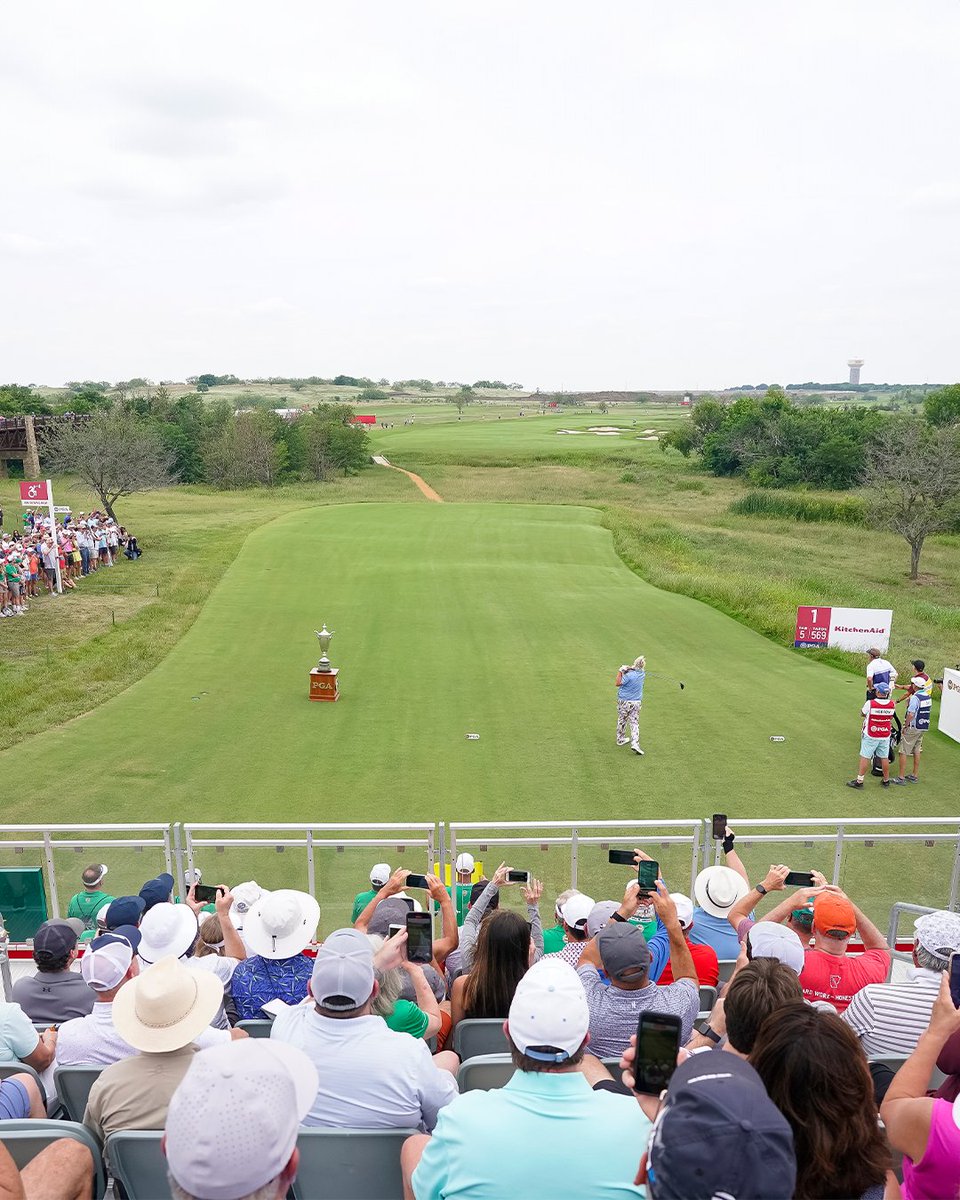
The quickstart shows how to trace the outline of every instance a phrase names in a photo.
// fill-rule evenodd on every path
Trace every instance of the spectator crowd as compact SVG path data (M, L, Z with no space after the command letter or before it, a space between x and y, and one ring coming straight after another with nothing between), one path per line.
M176 1200L283 1200L298 1174L300 1129L409 1131L384 1192L425 1200L508 1197L782 1200L824 1198L955 1200L960 1194L960 1013L950 990L950 959L960 953L960 913L933 910L916 919L910 969L894 975L887 941L854 900L814 871L812 886L787 891L788 867L775 863L754 883L727 829L723 862L700 871L691 896L670 891L663 877L647 892L632 878L619 897L597 900L571 888L556 897L551 928L541 925L542 883L500 866L486 879L469 853L458 856L450 883L377 863L354 902L353 924L318 939L320 908L313 896L291 889L268 891L252 880L196 897L202 873L189 871L178 899L169 873L147 880L136 895L111 896L106 863L87 866L65 919L44 922L33 939L34 974L17 980L11 1000L0 1006L0 1061L11 1068L0 1083L0 1196L89 1197L94 1156L79 1142L54 1141L20 1172L2 1146L4 1121L42 1119L57 1108L57 1067L97 1068L81 1118L111 1169L109 1137L122 1130L161 1130L169 1188ZM482 1027L495 1038L507 1071L498 1087L462 1087L477 1059L464 1049ZM651 1087L636 1035L652 1019L678 1032L672 1053L655 1063L664 1083ZM434 936L423 954L407 915L433 908ZM512 887L522 903L500 905Z

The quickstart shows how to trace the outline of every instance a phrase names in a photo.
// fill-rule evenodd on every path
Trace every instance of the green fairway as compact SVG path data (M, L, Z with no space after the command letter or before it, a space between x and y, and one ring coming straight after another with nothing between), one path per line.
M6 796L7 821L259 820L282 821L513 820L702 817L717 809L757 818L951 813L960 748L931 733L920 788L850 792L842 786L856 765L861 681L787 651L701 603L650 587L621 564L595 510L570 507L415 503L349 505L308 510L281 517L253 533L189 631L159 666L128 690L81 718L0 754L9 771L49 761L57 771L38 770L35 786ZM651 676L641 717L645 759L613 745L616 666L637 654L687 683L686 690ZM341 669L342 701L334 706L307 702L307 675L318 654L313 632L324 619L336 633L331 658ZM937 848L897 895L946 886L950 860ZM323 877L341 877L346 890L365 866L344 860ZM266 882L289 878L274 858L256 871ZM805 859L830 869L830 847ZM764 869L774 852L764 847L751 860ZM567 866L559 853L548 874L560 879Z

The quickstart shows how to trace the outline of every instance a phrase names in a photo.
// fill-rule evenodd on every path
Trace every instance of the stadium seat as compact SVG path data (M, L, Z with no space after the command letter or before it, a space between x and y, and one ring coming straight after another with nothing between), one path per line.
M719 979L720 983L725 983L729 981L733 973L737 960L726 960L720 959L718 964L719 968Z
M708 1013L712 1010L717 998L717 988L710 985L700 985L699 990L699 1011Z
M112 1174L121 1183L128 1200L170 1200L171 1194L168 1182L166 1160L161 1147L162 1131L125 1130L110 1134L105 1143L105 1157L110 1164Z
M71 1065L56 1068L54 1072L54 1080L58 1096L70 1121L82 1122L91 1088L103 1069L102 1066Z
M236 1027L245 1031L252 1038L268 1038L274 1021L267 1019L251 1019L249 1020L242 1020L238 1022Z
M38 1072L27 1064L18 1062L12 1063L0 1063L0 1080L18 1074L26 1074L31 1076L36 1082L49 1113L53 1100L47 1097L43 1082ZM55 1107L59 1107L58 1101Z
M454 1030L453 1048L463 1061L476 1056L507 1053L509 1049L503 1030L503 1021L498 1019L469 1019L458 1022Z
M489 1090L501 1087L511 1079L515 1070L511 1056L507 1054L489 1054L475 1056L461 1063L457 1075L459 1091L463 1093L473 1090Z
M18 1169L22 1169L49 1145L62 1138L67 1138L81 1142L92 1152L94 1165L93 1200L103 1200L106 1190L106 1180L100 1149L91 1133L81 1124L69 1121L39 1120L5 1120L2 1125L2 1141Z
M401 1200L403 1192L400 1164L400 1150L406 1138L420 1131L413 1129L357 1130L308 1128L300 1131L296 1142L301 1156L297 1176L291 1191L294 1200Z

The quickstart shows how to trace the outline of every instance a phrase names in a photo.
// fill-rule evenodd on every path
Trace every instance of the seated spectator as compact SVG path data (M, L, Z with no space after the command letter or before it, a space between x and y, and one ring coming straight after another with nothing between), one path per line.
M832 1200L837 1197L856 1197L865 1200L893 1200L900 1195L896 1179L890 1170L890 1153L878 1122L872 1082L865 1057L854 1035L837 1014L814 1009L804 1004L791 1004L774 1011L761 1025L749 1056L770 1097L790 1123L793 1132L797 1166L796 1195L813 1200ZM733 1040L731 1001L728 995L727 1013L728 1029Z
M826 878L815 869L812 873L815 886L796 890L760 919L766 922L782 923L795 932L805 946L809 943L812 931L812 911L813 899L827 883ZM728 912L728 921L736 931L738 939L742 944L747 932L757 922L750 914L763 897L775 891L783 891L790 868L782 864L772 864L763 881L753 886Z
M714 1197L734 1197L738 1200L786 1200L807 1195L795 1189L797 1167L790 1125L767 1095L761 1079L751 1065L735 1055L709 1051L680 1063L673 1075L647 1147L642 1156L635 1183L646 1185L648 1200L707 1200Z
M490 913L499 907L499 892L501 888L516 886L507 879L510 868L502 862L491 880L482 889L478 898L474 899L460 932L459 949L459 965L461 972L466 973L472 969L474 951L481 924ZM534 962L543 955L542 928L539 911L539 899L542 892L542 884L534 879L530 885L522 888L526 903L531 937L534 948ZM583 916L582 934L585 938L587 913Z
M116 898L98 914L98 919L102 918L105 931L113 931L121 927L138 927L146 907L143 897L139 896L125 896Z
M735 960L739 952L739 941L728 919L729 912L750 890L749 876L734 847L735 836L728 826L726 836L722 843L726 864L709 866L699 873L694 884L694 898L696 902L690 939L691 945L707 945L712 947L720 960Z
M711 945L692 943L690 936L694 921L694 907L691 899L682 893L670 893L675 905L679 922L690 951L696 973L697 980L700 985L717 987L719 981L719 969L717 953ZM657 980L659 984L665 985L673 982L672 967L668 960Z
M351 922L355 922L360 914L377 895L382 888L389 880L391 876L391 869L388 863L378 863L371 869L369 877L371 886L370 890L359 893L355 896L351 918Z
M113 897L102 890L100 886L108 873L108 867L104 864L94 864L85 868L81 876L83 891L72 896L69 902L66 915L67 919L79 919L83 924L85 929L91 930L95 928L95 919L101 908L110 903Z
M674 982L663 987L651 980L651 953L642 930L624 921L612 921L583 950L577 971L585 992L590 1014L591 1053L601 1058L622 1054L636 1028L640 1011L669 1013L678 1016L682 1022L681 1042L685 1043L690 1037L699 1008L699 993L691 954L678 920L675 904L660 881L656 893L651 893L651 900L668 936ZM598 968L601 964L611 984L607 988L600 979Z
M930 1014L939 992L942 973L949 968L951 954L960 951L960 915L945 910L922 915L916 920L913 953L914 967L909 970L906 979L898 982L869 984L855 994L842 1016L860 1039L867 1056L910 1054L929 1023Z
M594 898L580 892L574 892L561 906L559 914L563 930L563 943L561 949L553 954L553 958L563 961L575 968L578 963L585 944L588 940L588 921L591 913L595 906Z
M71 969L78 957L78 933L80 922L53 919L43 923L35 932L33 942L33 958L38 970L36 975L17 979L12 990L12 999L18 1003L32 1022L48 1022L58 1025L72 1018L86 1015L93 1007L94 997L81 975Z
M421 965L408 962L405 953L398 966L387 969L374 966L378 991L372 1002L372 1013L382 1018L392 1031L407 1033L416 1038L428 1039L437 1035L442 1027L442 1016L439 1004ZM374 954L383 946L385 939L376 935L368 935ZM404 983L408 980L412 983L415 992L413 1000L403 998Z
M571 966L554 957L535 964L517 986L504 1028L516 1072L502 1088L469 1092L441 1111L433 1137L413 1136L404 1145L401 1159L406 1193L420 1200L466 1197L482 1200L507 1197L589 1197L604 1200L639 1194L623 1184L634 1168L637 1143L647 1139L651 1124L632 1097L593 1090L580 1069L589 1038L589 1014L582 989Z
M0 1122L8 1120L43 1119L47 1117L46 1103L35 1078L32 1074L24 1072L7 1076L0 1080ZM1 1187L0 1196L7 1200ZM0 1124L0 1137L2 1137L2 1124Z
M229 915L232 923L246 945L244 937L244 926L247 913L263 898L271 894L254 881L247 881L237 885L232 889L233 901Z
M806 950L804 968L800 978L804 996L809 1000L826 1000L840 1012L844 1011L856 993L869 984L882 982L886 978L891 960L883 933L837 888L830 887L819 892L814 901L813 918L814 946ZM863 954L849 955L847 951L850 937L858 929L864 946Z
M724 1005L727 1039L725 1048L745 1058L751 1054L759 1030L769 1016L789 1005L802 1004L802 993L797 973L774 958L762 957L749 962L733 976L725 993Z
M41 1073L54 1061L58 1033L52 1028L38 1034L30 1019L17 1003L0 1001L0 1064L24 1063Z
M454 982L451 994L451 1012L453 1028L460 1020L485 1018L505 1020L517 986L531 965L533 948L530 927L520 914L508 909L493 912L481 925L475 945L471 970Z
M920 1037L914 1050L892 1080L880 1109L890 1146L904 1154L902 1193L904 1200L954 1200L960 1193L960 1101L949 1101L927 1093L933 1069L945 1044L960 1032L960 1011L954 1006L950 993L948 973L942 973L939 995L933 1005L928 1027Z
M579 893L577 888L569 888L559 894L555 903L555 925L543 931L545 956L561 951L564 945L565 930L562 918L561 907L567 900Z
M449 1051L432 1058L424 1042L390 1030L371 1010L377 991L374 954L366 936L356 929L341 929L331 934L318 948L309 989L315 1002L279 1013L271 1029L271 1038L294 1045L305 1052L317 1068L320 1083L305 1125L338 1128L433 1128L439 1111L458 1094L454 1074L459 1060ZM384 945L376 957L376 965L385 970L398 965L407 934L404 930Z
M168 1165L168 1179L174 1200L213 1198L217 1200L284 1200L296 1176L299 1159L297 1140L301 1120L307 1115L318 1088L317 1071L304 1053L280 1042L252 1039L196 1054L170 1100L162 1146Z
M458 925L462 926L473 900L473 876L476 866L474 856L466 852L458 854L455 864L455 876L453 885L449 890L455 906Z
M102 1144L110 1133L122 1129L163 1129L169 1101L198 1049L194 1040L207 1029L222 1000L222 989L217 978L202 972L193 972L172 957L161 960L127 982L114 996L112 1018L117 1033L138 1052L105 1067L91 1089L83 1121Z
M6 1147L0 1141L0 1196L10 1200L88 1200L92 1193L94 1170L93 1157L88 1147L71 1138L60 1138L45 1147L19 1171ZM51 1183L56 1190L51 1192Z
M320 916L319 903L309 894L293 890L282 889L265 895L244 915L244 942L253 955L238 963L231 980L230 989L238 1020L263 1017L262 1006L277 999L288 1005L298 1005L306 998L314 960L303 952L314 940Z
M140 890L139 896L143 899L146 911L161 903L173 903L174 877L168 873L162 873L158 876L146 882Z

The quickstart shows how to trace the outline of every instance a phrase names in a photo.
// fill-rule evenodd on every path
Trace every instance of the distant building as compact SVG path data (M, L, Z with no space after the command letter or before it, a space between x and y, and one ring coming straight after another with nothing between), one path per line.
M860 359L853 359L848 360L849 374L849 384L856 385L860 383L860 375L861 369L864 364L864 360Z

